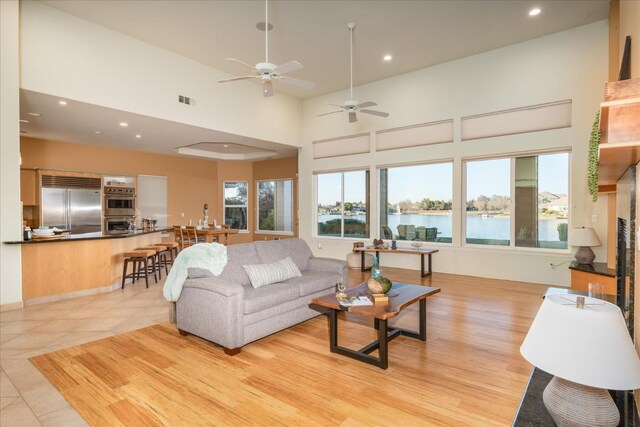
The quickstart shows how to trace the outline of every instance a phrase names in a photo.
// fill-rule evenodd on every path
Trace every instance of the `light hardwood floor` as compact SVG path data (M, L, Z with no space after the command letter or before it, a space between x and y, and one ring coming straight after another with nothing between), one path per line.
M91 425L209 425L284 424L330 425L510 425L532 369L519 355L519 347L538 309L545 286L434 273L432 277L420 279L418 271L386 268L383 273L394 280L440 287L443 291L427 300L427 343L400 336L389 344L389 369L385 371L329 352L327 320L321 316L248 345L235 357L226 356L220 348L194 337L180 337L174 326L166 324L58 352L37 362L42 369L51 371L56 384ZM371 320L348 314L340 322L340 344L357 349L375 338ZM396 321L406 328L413 328L417 319L416 307L408 310ZM350 270L350 285L358 284L369 275Z

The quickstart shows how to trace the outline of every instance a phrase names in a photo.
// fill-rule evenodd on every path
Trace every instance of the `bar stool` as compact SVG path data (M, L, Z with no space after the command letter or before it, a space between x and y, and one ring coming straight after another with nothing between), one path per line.
M153 266L156 253L154 250L136 250L123 253L124 260L122 279L122 289L124 289L125 281L126 279L131 278L133 284L138 279L145 278L146 287L149 288L148 278L150 273L149 266L149 260ZM132 263L133 269L132 273L127 274L127 268L130 262ZM157 279L154 267L153 272L153 276L157 284Z
M135 249L138 250L145 250L154 251L155 255L153 265L148 267L155 273L157 269L159 279L162 279L161 271L162 265L164 265L166 274L168 274L168 269L166 263L167 247L163 244L159 244L157 245L151 245Z
M169 256L170 254L170 260L167 260L165 255L165 267L167 263L168 264L172 267L174 261L178 254L178 250L179 244L176 242L163 242L156 244L159 245L166 246L166 251Z

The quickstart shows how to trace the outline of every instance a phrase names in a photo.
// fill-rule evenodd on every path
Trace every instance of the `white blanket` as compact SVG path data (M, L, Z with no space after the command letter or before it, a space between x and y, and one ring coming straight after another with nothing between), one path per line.
M183 249L174 261L173 265L165 282L163 290L164 297L169 301L176 301L179 299L183 285L188 276L188 268L201 268L210 271L214 276L218 276L222 271L227 263L227 247L218 243L202 243Z

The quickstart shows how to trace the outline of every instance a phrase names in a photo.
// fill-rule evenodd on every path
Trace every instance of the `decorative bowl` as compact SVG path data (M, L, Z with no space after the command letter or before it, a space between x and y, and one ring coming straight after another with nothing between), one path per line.
M420 249L423 245L423 243L418 241L413 241L412 240L411 245L414 249Z

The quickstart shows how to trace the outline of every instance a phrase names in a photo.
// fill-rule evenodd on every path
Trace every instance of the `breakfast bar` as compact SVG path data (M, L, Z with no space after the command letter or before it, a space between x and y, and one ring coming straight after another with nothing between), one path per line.
M123 263L123 253L137 248L162 242L162 235L167 229L143 230L124 234L106 235L99 233L91 233L87 235L73 235L48 239L38 239L4 242L4 244L20 244L22 255L22 297L25 305L29 305L110 291L120 287Z

